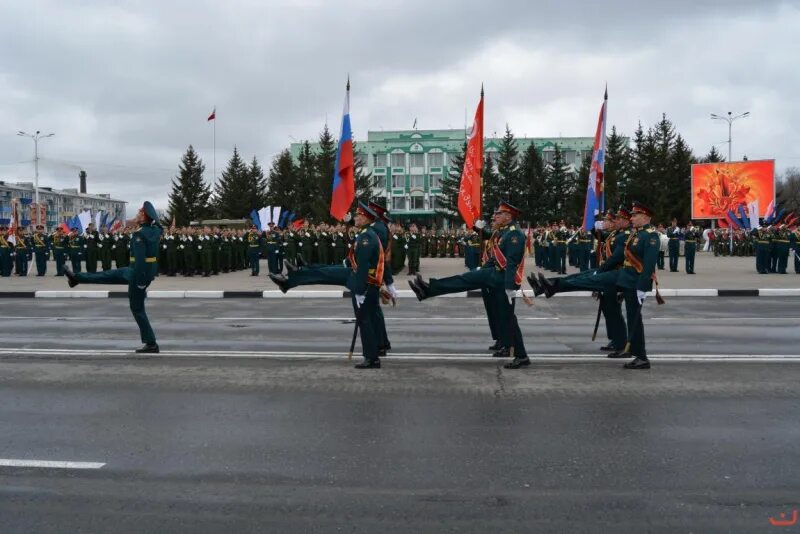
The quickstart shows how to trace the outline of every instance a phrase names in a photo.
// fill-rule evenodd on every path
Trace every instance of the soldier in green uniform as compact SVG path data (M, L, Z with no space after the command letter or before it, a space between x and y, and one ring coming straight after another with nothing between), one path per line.
M383 247L377 235L369 225L379 217L376 213L363 203L359 203L355 218L355 224L360 230L356 237L350 257L351 269L346 285L352 294L352 301L361 340L363 361L354 366L358 369L381 368L378 350L379 338L376 332L376 316L379 305L379 289L383 281L383 271L386 265L383 255Z
M37 272L37 277L44 277L46 273L47 261L49 254L49 247L47 237L44 233L44 225L36 225L36 231L33 236L33 246Z
M653 284L653 277L660 247L660 240L657 233L650 223L653 213L649 208L638 202L633 202L631 219L634 229L626 243L624 264L618 275L617 286L622 289L626 310L626 316L629 333L630 350L629 354L634 359L623 366L627 369L650 369L650 363L646 350L645 337L641 308Z
M678 272L679 250L680 239L682 236L680 228L677 225L677 218L672 218L671 226L667 229L666 233L668 240L668 245L669 267L670 272Z
M423 227L420 233L420 247L419 251L420 253L420 257L428 257L428 253L429 241L427 229Z
M51 244L53 252L53 256L56 266L56 276L62 276L66 258L66 252L68 244L64 235L62 228L59 225L55 230L51 237Z
M166 252L165 256L166 260L166 275L170 277L175 277L178 270L178 241L176 237L174 229L170 228L169 232L165 236L162 241L164 247Z
M98 232L96 231L94 223L89 223L89 224L85 232L85 239L84 248L86 264L86 272L91 273L97 272L98 252L97 246L98 240Z
M106 271L112 269L112 259L111 238L108 232L108 229L104 227L100 229L98 237L98 253L102 270Z
M228 273L232 271L233 255L233 251L232 232L226 228L220 235L220 268L221 272Z
M403 269L405 261L405 251L404 247L405 241L403 235L402 225L398 224L392 224L390 230L390 240L391 256L390 263L392 275L398 275Z
M196 272L196 259L195 248L196 248L194 232L191 228L186 228L182 241L179 248L183 256L184 276L189 277L193 277Z
M14 252L15 256L15 272L17 276L27 276L28 270L28 253L29 255L28 243L23 232L23 228L18 226L15 238Z
M695 274L694 265L695 267L695 258L697 243L701 236L701 232L699 228L695 227L690 220L685 235L685 243L684 247L685 263L685 269L687 274ZM725 240L727 244L727 235ZM727 252L727 247L725 249Z
M112 252L114 256L116 268L126 267L129 263L128 237L126 233L126 229L120 229L113 237ZM80 272L80 269L75 269L73 263L73 272Z
M574 240L577 242L577 251L578 257L576 266L579 271L585 271L589 269L590 259L593 241L592 235L582 227L578 231L578 233Z
M266 234L265 242L267 259L268 273L277 274L281 272L282 266L280 259L280 245L282 238L276 230L276 225L272 222L268 223L269 230Z
M7 241L8 231L7 225L11 221L8 219L2 219L0 222L0 277L9 277L11 274L11 257L12 245Z
M69 237L69 255L72 266L72 271L77 273L81 272L81 261L83 257L84 244L82 236L80 236L78 227L72 227Z
M131 244L132 263L130 267L97 273L74 273L68 268L64 270L71 288L81 283L94 284L113 284L128 285L128 296L131 311L138 326L143 347L136 350L137 353L159 353L159 347L145 311L145 302L146 290L154 278L158 269L157 257L162 229L159 223L157 213L150 202L146 202L139 211L136 220L140 226L133 233Z
M418 231L417 225L414 223L409 224L409 230L405 236L405 245L408 261L408 275L414 276L419 272L420 262L420 255L421 237Z
M251 276L258 276L260 273L260 261L259 261L261 245L261 237L255 224L253 224L247 236L248 242L248 260L251 270Z
M793 231L790 238L791 240L792 255L794 258L794 271L796 274L800 274L800 226Z
M430 279L427 283L419 276L408 283L420 301L441 295L485 288L489 290L492 306L497 318L496 324L498 337L501 347L494 355L498 357L509 356L513 352L514 357L512 361L505 364L504 368L517 369L530 364L516 317L514 311L514 298L523 278L525 249L525 236L516 223L519 210L506 202L501 202L493 216L493 222L499 229L498 235L492 240L492 262L479 270L439 279Z
M445 256L451 258L455 258L455 237L451 229L445 233Z
M333 241L331 231L326 223L321 223L318 228L317 237L318 244L317 249L318 263L324 265L328 265L332 264L331 258L332 254L332 245Z
M790 232L783 223L778 228L776 232L773 241L777 257L776 268L776 272L779 274L786 274L788 258L790 251Z
M332 265L341 265L347 255L348 245L348 237L343 226L338 224L336 228L333 232L333 260Z

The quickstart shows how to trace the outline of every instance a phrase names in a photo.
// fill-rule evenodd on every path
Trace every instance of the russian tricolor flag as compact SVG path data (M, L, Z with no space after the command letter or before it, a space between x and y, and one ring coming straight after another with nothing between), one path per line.
M583 222L583 227L585 231L590 231L594 228L595 216L604 211L604 166L606 147L606 134L607 88L606 90L598 121L594 142L590 172L588 182Z
M354 162L353 143L349 109L349 99L350 83L348 77L341 128L335 162L330 212L331 216L338 220L343 220L350 208L355 197Z

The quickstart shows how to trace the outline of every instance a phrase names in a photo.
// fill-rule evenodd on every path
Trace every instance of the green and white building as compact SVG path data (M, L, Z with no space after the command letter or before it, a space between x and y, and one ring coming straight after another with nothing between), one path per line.
M400 220L429 220L435 216L441 194L441 179L448 175L451 158L462 151L466 136L465 129L438 130L369 131L366 142L357 140L357 150L365 158L367 167L376 181L375 196L383 197L394 218ZM592 152L593 137L558 137L554 138L515 138L521 155L532 143L540 153L547 164L553 161L555 146L559 146L565 161L575 171L580 167L583 157ZM486 154L496 154L502 142L501 138L484 138L484 149ZM291 152L296 161L301 149L301 143L291 144Z

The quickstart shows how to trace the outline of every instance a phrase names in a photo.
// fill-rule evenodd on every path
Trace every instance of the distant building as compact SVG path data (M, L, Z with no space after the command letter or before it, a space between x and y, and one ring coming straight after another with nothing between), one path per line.
M356 148L366 159L366 164L376 181L375 195L386 199L386 203L395 218L403 220L412 219L426 221L435 216L441 194L441 180L449 173L451 156L462 153L466 135L465 129L439 130L369 131L366 142L357 140ZM547 163L552 163L555 146L558 145L564 157L564 162L575 172L580 166L583 158L592 151L593 137L559 137L555 138L515 138L521 155L532 143ZM484 152L490 156L499 150L502 138L484 138ZM302 143L293 143L290 148L293 158L297 161Z
M107 211L121 221L126 221L126 201L114 199L107 194L100 194L94 195L80 192L76 189L67 189L59 190L47 187L39 187L40 204L47 206L46 224L47 230L51 231L67 217L71 217L85 210L90 210L93 215L100 211ZM35 192L33 184L29 182L15 183L0 180L0 219L12 217L12 200L21 198L35 199ZM30 219L30 213L26 213L24 219Z

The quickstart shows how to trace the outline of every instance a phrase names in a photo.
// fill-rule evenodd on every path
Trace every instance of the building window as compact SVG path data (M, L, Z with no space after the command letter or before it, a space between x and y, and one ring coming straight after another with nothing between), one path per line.
M391 167L400 167L405 168L405 153L392 153L391 156Z
M385 189L386 187L386 176L384 175L376 175L375 186L376 187L380 189Z
M444 153L428 153L428 167L442 167L444 164Z
M413 189L420 189L420 190L424 188L424 184L423 175L410 175L410 188Z
M384 167L385 165L386 159L385 154L380 154L377 153L373 154L373 167Z
M406 198L401 196L402 197L392 197L392 211L406 211Z
M429 180L430 184L430 188L434 189L438 189L441 188L441 181L442 175L438 174L431 174Z
M405 177L404 175L394 174L396 175L392 175L392 188L396 189L400 189L405 187Z
M440 209L440 197L438 196L431 195L430 198L430 208L431 210L435 210Z
M420 196L415 196L410 198L411 202L410 209L413 210L424 210L424 197Z
M409 155L409 167L415 167L419 168L420 167L424 167L424 154L420 153L413 153Z

